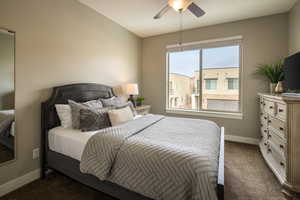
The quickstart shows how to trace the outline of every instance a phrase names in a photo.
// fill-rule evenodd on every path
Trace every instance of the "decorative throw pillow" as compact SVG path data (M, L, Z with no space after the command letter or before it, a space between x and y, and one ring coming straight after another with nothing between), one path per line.
M74 101L70 100L68 100L68 102L71 108L72 120L72 127L75 129L79 129L80 127L80 110L82 109L89 108L98 109L103 107L103 105L101 101L99 100L94 100L83 103L78 103Z
M83 132L90 131L94 131L109 127L111 126L110 119L109 121L108 110L111 108L102 108L98 109L86 108L80 110L80 130Z
M114 126L125 123L126 122L134 119L133 113L132 112L129 106L126 106L126 107L118 109L109 110L108 113L110 121L112 126Z
M137 115L136 109L135 108L131 101L128 101L128 102L122 105L115 107L117 109L125 108L125 107L129 106L131 110L134 117Z
M113 97L106 99L101 99L102 102L104 107L113 107L122 105L126 103L122 97L118 97L114 96Z
M69 105L65 104L56 104L55 107L59 118L61 123L61 126L64 128L68 128L72 127L72 120L71 107Z

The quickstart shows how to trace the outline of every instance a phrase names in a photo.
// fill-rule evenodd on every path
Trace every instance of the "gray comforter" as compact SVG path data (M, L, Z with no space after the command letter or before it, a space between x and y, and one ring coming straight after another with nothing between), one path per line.
M147 115L122 125L105 129L96 134L89 139L82 156L80 166L81 172L94 175L101 180L108 180L131 190L153 199L162 200L213 200L217 199L216 192L220 136L220 129L214 122L203 120L166 117L158 115Z

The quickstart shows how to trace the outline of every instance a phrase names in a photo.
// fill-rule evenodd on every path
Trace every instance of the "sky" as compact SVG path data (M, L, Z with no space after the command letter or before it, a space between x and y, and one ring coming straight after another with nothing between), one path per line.
M218 68L239 67L239 46L227 46L229 47L211 48L207 49L203 49L202 53L203 55L202 60L203 58L203 69ZM199 56L199 50L190 50L192 51L174 52L169 54L170 73L176 73L186 75L192 77L194 73L194 71L199 70L200 61Z

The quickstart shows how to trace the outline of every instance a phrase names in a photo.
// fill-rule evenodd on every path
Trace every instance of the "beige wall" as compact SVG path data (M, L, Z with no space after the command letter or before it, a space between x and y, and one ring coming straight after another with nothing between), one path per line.
M298 2L295 6L290 12L289 17L289 53L290 55L300 52L300 1L298 1Z
M13 109L14 109L14 37L15 36L4 33L0 33L0 110Z
M48 98L52 87L60 85L81 82L93 82L111 85L115 85L127 82L138 82L140 77L141 39L110 20L74 0L6 0L1 0L0 13L0 26L16 31L16 108L17 130L17 161L11 164L0 168L0 184L22 175L32 170L39 168L39 160L32 160L32 150L40 146L40 103Z
M201 28L185 31L183 35L185 42L189 42L242 35L243 37L243 82L243 102L244 116L243 120L226 119L218 118L207 118L215 121L221 126L225 126L226 130L226 134L255 138L259 138L259 109L257 96L257 92L264 92L268 91L268 83L252 75L259 63L271 63L287 55L288 51L288 14L281 14L272 16L265 17L218 25ZM178 42L178 34L173 33L147 38L143 40L142 82L143 88L142 92L145 97L146 103L152 104L152 112L165 114L165 100L166 96L165 91L166 77L165 73L166 67L166 45L175 44ZM188 117L196 117L194 116L185 116Z

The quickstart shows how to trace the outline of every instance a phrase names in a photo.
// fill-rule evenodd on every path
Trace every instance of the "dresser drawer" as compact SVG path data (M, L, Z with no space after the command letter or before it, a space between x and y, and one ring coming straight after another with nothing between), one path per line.
M259 144L260 150L265 154L267 154L269 148L268 145L269 147L267 139L263 138L262 139Z
M260 110L263 111L264 109L265 103L264 102L264 98L262 97L260 97Z
M268 100L264 100L264 111L270 115L275 116L275 111L276 107L275 106L275 102L273 102Z
M275 171L276 171L281 178L281 180L287 179L286 178L286 161L285 157L280 154L277 150L273 143L269 142L269 144L268 142L269 147L267 155L268 153L270 163Z
M277 152L281 154L282 157L286 158L286 141L284 140L279 136L271 130L268 131L268 136L267 136L269 141L273 146L273 147L277 149Z
M285 104L277 103L276 110L276 117L277 117L284 121L286 120L286 106Z
M267 140L268 138L268 131L267 127L263 126L261 128L261 135L263 139Z
M269 116L268 121L268 126L269 130L273 130L274 131L283 138L285 138L286 137L285 132L286 132L285 129L285 123L282 121L273 117Z
M264 126L268 126L268 115L265 113L261 113L260 116L261 125Z

